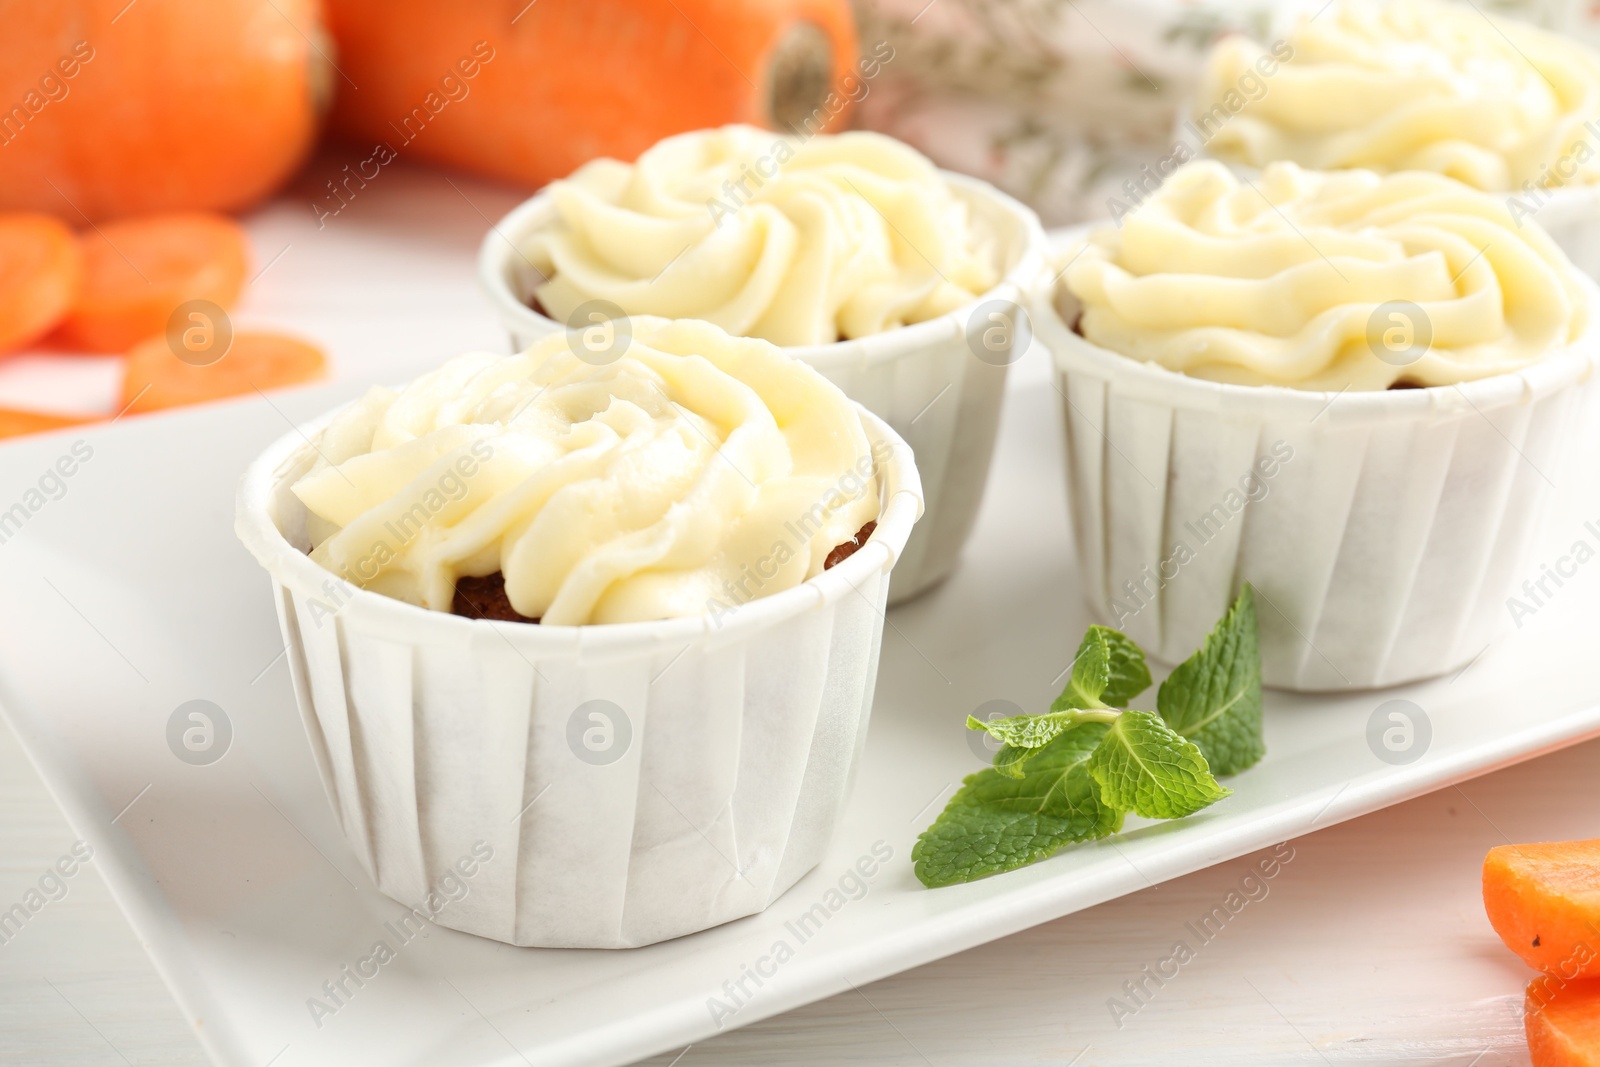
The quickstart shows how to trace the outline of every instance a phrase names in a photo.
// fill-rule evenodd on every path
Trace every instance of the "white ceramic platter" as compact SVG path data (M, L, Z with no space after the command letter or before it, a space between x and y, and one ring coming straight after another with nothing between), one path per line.
M1583 670L1600 638L1600 615L1580 596L1556 596L1458 675L1396 691L1317 697L1268 693L1268 757L1231 784L1235 795L1183 823L1141 826L1008 876L931 892L911 876L909 846L962 778L982 765L962 721L992 699L1041 709L1055 693L1087 619L1070 560L1055 394L1037 351L1016 368L988 502L963 566L946 586L890 613L871 736L846 819L825 861L767 913L669 943L621 953L516 949L439 928L404 941L390 927L404 909L374 891L337 833L294 707L266 579L231 535L237 473L269 440L354 393L349 383L0 446L0 513L22 499L78 440L93 452L0 548L0 706L34 759L211 1055L227 1066L619 1064L671 1049L1309 831L1600 733L1600 682ZM190 700L209 700L225 714L232 735L216 763L185 763L169 743L169 720ZM1387 763L1368 742L1369 723L1381 704L1400 698L1427 710L1412 763ZM1565 486L1551 544L1584 538L1593 496ZM384 940L394 956L359 986L342 975ZM875 848L893 853L858 892L844 875ZM344 982L335 1010L314 1012L307 1002L335 1003L324 984ZM463 310L463 328L482 334L487 315ZM793 952L780 966L769 961L780 940ZM814 915L802 941L796 921Z

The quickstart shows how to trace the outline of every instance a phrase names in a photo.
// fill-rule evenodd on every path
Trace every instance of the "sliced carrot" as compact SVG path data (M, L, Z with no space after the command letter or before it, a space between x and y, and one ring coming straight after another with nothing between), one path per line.
M196 365L176 357L166 336L151 338L128 353L121 404L130 412L147 412L304 383L323 377L326 372L326 355L316 346L292 337L263 333L238 333L222 358L205 365Z
M80 237L84 266L83 288L57 335L64 345L96 352L120 352L165 330L169 317L182 303L205 299L225 309L236 301L249 268L248 243L244 231L232 220L222 215L183 213L128 219L85 231Z
M54 217L40 214L18 213L0 215L0 355L24 347L43 336L61 320L76 298L82 272L81 252L73 232Z
M1600 840L1498 846L1488 853L1483 867L1483 892L1489 921L1506 945L1533 968L1563 979L1600 976Z
M1525 1029L1533 1067L1600 1067L1600 980L1565 981L1549 976L1542 976L1529 983L1525 999Z
M102 421L98 418L71 416L20 409L0 408L0 438L13 437L65 427Z

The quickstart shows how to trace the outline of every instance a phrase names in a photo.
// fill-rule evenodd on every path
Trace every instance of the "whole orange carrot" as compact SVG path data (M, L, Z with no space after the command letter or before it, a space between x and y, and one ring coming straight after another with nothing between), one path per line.
M447 5L427 0L329 0L329 20L349 82L341 81L335 107L335 124L365 141L381 141L398 151L526 185L539 186L600 155L630 159L672 133L738 122L815 131L835 125L862 89L854 24L848 0L469 0Z

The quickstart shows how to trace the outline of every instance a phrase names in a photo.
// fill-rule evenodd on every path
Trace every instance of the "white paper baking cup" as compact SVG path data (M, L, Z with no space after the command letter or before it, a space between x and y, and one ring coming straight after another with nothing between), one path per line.
M922 509L920 481L910 450L886 424L863 412L867 437L890 448L878 465L883 506L876 532L854 554L809 582L712 617L576 627L478 621L423 609L342 583L306 556L305 510L288 488L316 457L308 442L332 415L284 436L251 465L239 490L236 532L272 578L296 696L318 767L346 838L379 889L402 904L431 913L446 926L521 946L620 948L643 945L708 928L764 909L819 861L840 814L864 740L873 696L890 574ZM467 886L459 901L440 889Z
M1066 468L1072 524L1086 593L1095 611L1169 664L1193 653L1245 581L1257 589L1264 677L1268 685L1300 690L1387 686L1430 677L1464 665L1484 649L1504 615L1512 585L1527 573L1550 491L1561 483L1575 419L1593 407L1600 320L1577 343L1524 371L1445 388L1335 393L1218 384L1186 376L1093 345L1069 328L1078 311L1063 285L1041 294L1033 307L1038 339L1052 351L1065 419ZM1266 495L1243 505L1251 471L1278 446L1293 451L1263 482ZM1584 279L1595 307L1600 290ZM1180 541L1193 557L1181 563Z
M994 235L1006 269L1001 284L972 303L937 318L877 335L825 345L788 347L783 350L815 367L852 398L886 421L913 449L926 492L926 514L912 534L897 570L890 603L901 602L935 585L952 571L975 521L988 477L1009 367L1026 352L1032 332L1022 311L1044 271L1047 248L1039 221L1033 211L981 181L941 171L953 189L967 201L974 218ZM543 192L514 209L484 237L479 260L479 282L518 348L566 327L527 306L542 278L518 250L525 237L552 222L556 211L549 195ZM1011 325L996 333L992 314L1006 315Z

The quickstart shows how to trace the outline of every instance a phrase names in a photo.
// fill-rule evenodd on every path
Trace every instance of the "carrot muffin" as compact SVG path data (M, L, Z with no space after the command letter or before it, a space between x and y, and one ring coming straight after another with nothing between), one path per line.
M408 906L475 863L471 897L429 914L436 923L516 945L622 949L675 938L766 909L821 860L843 812L870 719L891 574L923 509L919 477L907 444L817 373L762 339L733 338L709 323L638 317L607 362L594 363L573 334L555 333L517 356L466 354L397 390L381 389L281 437L249 466L239 488L236 532L267 573L309 746L350 849L381 892Z
M926 510L898 564L893 600L914 597L950 575L973 528L991 466L1009 367L1030 347L1032 332L1024 307L1045 267L1048 245L1034 212L979 180L941 171L914 149L876 133L788 136L742 125L688 132L659 142L631 163L597 159L513 209L483 241L478 268L483 289L518 347L565 329L601 345L634 314L706 320L735 335L764 338L813 367L905 438L915 452L926 492Z
M1282 162L1244 178L1214 160L1185 165L1117 227L1103 226L1063 253L1061 284L1034 305L1040 337L1053 354L1062 395L1070 508L1083 587L1098 614L1162 658L1176 663L1199 643L1245 582L1258 594L1262 674L1267 684L1304 691L1399 685L1456 669L1480 655L1505 620L1505 597L1540 539L1547 504L1569 461L1584 462L1571 445L1571 427L1594 406L1597 290L1532 222L1518 227L1503 200L1435 172L1310 171Z

